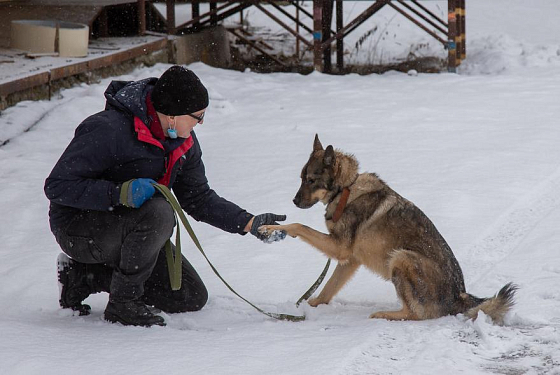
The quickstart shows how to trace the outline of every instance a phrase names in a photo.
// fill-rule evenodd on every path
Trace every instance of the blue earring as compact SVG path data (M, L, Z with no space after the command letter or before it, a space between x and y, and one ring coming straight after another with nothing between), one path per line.
M175 129L167 129L167 133L169 137L169 138L174 139L178 138L178 137L177 133Z
M171 128L171 123L169 123L169 128L167 129L167 133L169 137L169 138L174 139L178 138L178 135L175 129L173 128ZM175 127L175 124L174 125Z

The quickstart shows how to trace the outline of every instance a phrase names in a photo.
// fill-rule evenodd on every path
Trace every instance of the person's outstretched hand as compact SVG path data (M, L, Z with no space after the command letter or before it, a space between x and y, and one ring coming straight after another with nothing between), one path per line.
M271 233L262 233L258 231L258 228L263 225L278 225L278 221L282 221L286 220L286 215L279 215L271 213L265 213L263 214L257 215L253 218L253 222L250 229L250 233L255 236L262 241L266 243L270 243L283 240L286 236L286 231L274 231Z
M143 178L137 178L139 179L134 179L124 182L121 187L120 203L128 207L134 208L138 208L154 195L155 191L155 187L152 185L157 183L153 179Z

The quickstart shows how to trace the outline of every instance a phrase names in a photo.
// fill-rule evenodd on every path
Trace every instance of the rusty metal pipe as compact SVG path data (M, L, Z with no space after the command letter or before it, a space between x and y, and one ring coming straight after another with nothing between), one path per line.
M437 40L441 42L444 46L447 45L447 42L425 26L416 20L411 16L391 2L389 2L389 5L400 13L412 22L421 28Z
M349 34L348 30L353 30L367 20L384 6L391 2L389 0L378 0L371 6L344 27L333 36L326 41L322 43L322 48L325 48L325 46L330 45L334 40L345 36Z
M229 29L225 29L227 30L245 43L246 43L255 49L262 54L266 56L282 66L287 67L287 65L281 61L265 51L257 45L257 44L241 35L234 31L236 30Z
M436 24L418 11L407 4L402 0L398 0L404 7L408 9L422 19L438 30L444 34L447 34L447 30Z
M424 11L439 22L440 23L446 28L448 27L447 23L440 18L435 14L425 7L418 2L418 0L412 0L412 4L413 3Z
M259 4L255 3L254 6L256 7L276 22L283 27L289 32L308 46L312 48L313 44L307 40L302 36L283 22L278 18L263 7Z
M189 21L186 22L176 27L179 28L185 28L193 24L196 24L200 22L203 18L211 16L217 13L221 10L224 9L233 4L237 2L234 1L227 1L226 4L220 6L203 14L196 17L194 17ZM194 12L193 15L194 16Z
M296 18L276 4L272 1L268 0L267 2L287 17L291 19L296 22L296 25L301 27L303 28L310 33L314 32L313 31L313 30L301 22ZM296 28L296 32L298 31Z

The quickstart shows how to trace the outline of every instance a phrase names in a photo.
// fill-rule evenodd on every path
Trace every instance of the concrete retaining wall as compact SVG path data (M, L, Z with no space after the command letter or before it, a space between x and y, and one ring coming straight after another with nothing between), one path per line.
M227 68L231 66L231 59L229 43L227 32L223 26L216 26L204 29L194 34L189 34L175 37L170 41L169 52L171 61L177 64L188 64L199 61L214 67Z

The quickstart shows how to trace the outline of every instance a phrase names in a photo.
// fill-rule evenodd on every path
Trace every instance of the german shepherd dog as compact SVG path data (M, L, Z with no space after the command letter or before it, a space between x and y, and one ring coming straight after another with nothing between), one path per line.
M358 173L358 162L354 156L335 150L330 144L325 150L316 134L312 152L301 173L301 185L293 201L297 207L304 209L309 208L320 201L326 205L325 219L329 234L324 234L300 223L261 226L260 230L265 233L281 229L292 237L299 237L328 256L339 261L335 271L318 297L308 300L311 306L329 303L356 271L362 265L394 284L398 296L402 303L402 309L398 311L381 311L373 313L369 317L393 320L423 320L461 313L475 320L480 309L498 324L502 324L505 315L514 304L515 285L508 283L492 298L478 298L466 292L462 271L451 249L434 225L420 209L394 191L374 173Z

